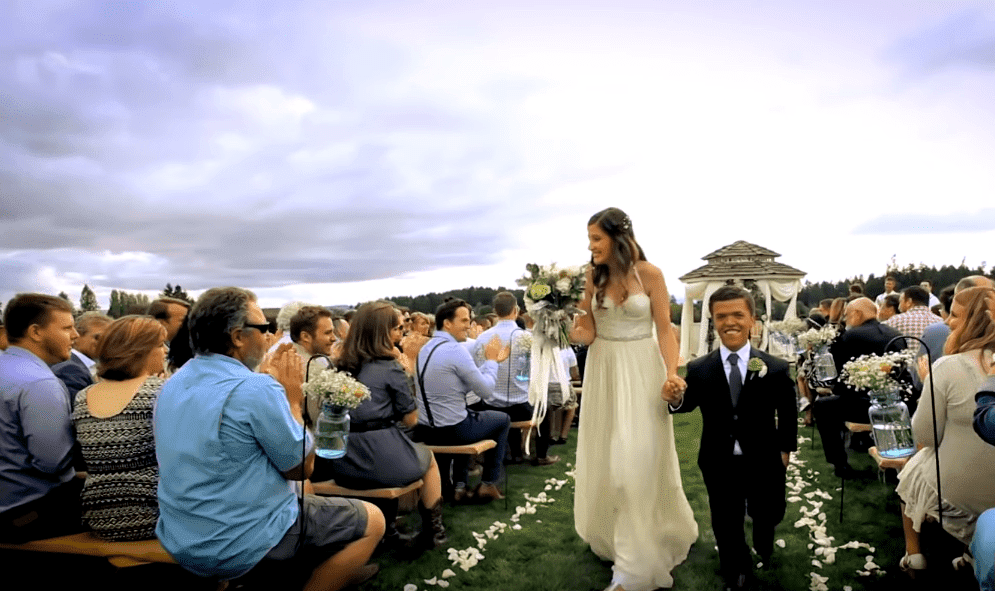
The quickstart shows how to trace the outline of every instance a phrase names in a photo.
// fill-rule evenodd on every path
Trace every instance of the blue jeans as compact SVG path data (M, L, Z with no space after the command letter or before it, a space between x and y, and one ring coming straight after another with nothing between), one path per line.
M484 453L482 482L495 483L500 482L502 462L506 451L510 420L506 413L485 410L480 412L470 411L463 421L455 425L425 430L425 443L437 445L454 445L471 444L481 440L491 439L498 443L496 447ZM456 456L453 461L453 481L456 487L465 486L468 478L468 465L466 456Z
M995 591L995 509L988 509L981 514L977 520L975 533L969 548L974 558L975 575L982 591Z

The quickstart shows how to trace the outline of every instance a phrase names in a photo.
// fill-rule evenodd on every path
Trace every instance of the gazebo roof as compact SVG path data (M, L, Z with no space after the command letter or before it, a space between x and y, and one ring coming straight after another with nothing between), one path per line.
M703 257L708 263L678 278L685 283L700 280L781 278L804 277L807 273L773 260L780 254L760 246L740 240L719 249Z

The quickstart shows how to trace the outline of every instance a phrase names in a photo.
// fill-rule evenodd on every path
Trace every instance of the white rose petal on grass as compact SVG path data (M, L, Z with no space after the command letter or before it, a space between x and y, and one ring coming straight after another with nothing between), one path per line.
M449 582L445 580L439 580L437 584L438 584L439 587L446 588L450 586Z
M786 547L786 543L783 539L779 539L775 542L777 546L781 548L785 548Z
M424 583L428 585L436 585L437 583L437 579L438 578L434 577L431 579L424 580Z
M514 530L521 530L522 528L523 527L519 524L517 523L512 526L513 531Z
M442 572L441 577L444 578L450 578L456 576L456 573L450 569L446 569Z
M406 584L403 589L403 591L418 591L418 589L416 585L412 584Z

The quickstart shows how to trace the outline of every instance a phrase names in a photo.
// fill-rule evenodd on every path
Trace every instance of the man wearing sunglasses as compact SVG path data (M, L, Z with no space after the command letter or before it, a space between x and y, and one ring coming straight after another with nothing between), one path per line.
M265 366L269 375L254 372L266 353L269 326L251 291L231 287L210 289L201 296L191 310L188 321L195 358L183 365L164 386L156 402L154 421L156 452L160 468L159 497L160 519L155 533L168 552L185 568L201 576L230 579L242 576L263 560L287 562L299 552L319 559L306 588L338 589L374 576L377 566L364 565L384 533L384 516L374 505L356 500L296 495L292 481L307 479L314 467L314 437L303 428L302 361L290 343L281 346Z

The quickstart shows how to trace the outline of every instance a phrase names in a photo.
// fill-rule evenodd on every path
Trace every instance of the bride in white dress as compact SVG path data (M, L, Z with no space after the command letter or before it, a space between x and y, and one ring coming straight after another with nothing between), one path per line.
M661 270L647 262L633 235L630 218L618 208L610 208L592 216L588 228L592 265L588 268L584 300L580 307L588 313L577 318L570 337L577 342L590 343L585 370L576 466L575 528L600 558L614 561L612 583L607 591L646 591L674 585L671 570L685 559L698 534L697 524L683 491L670 414L661 396L665 384L679 391L686 386L677 374L677 342L670 325L669 298Z

